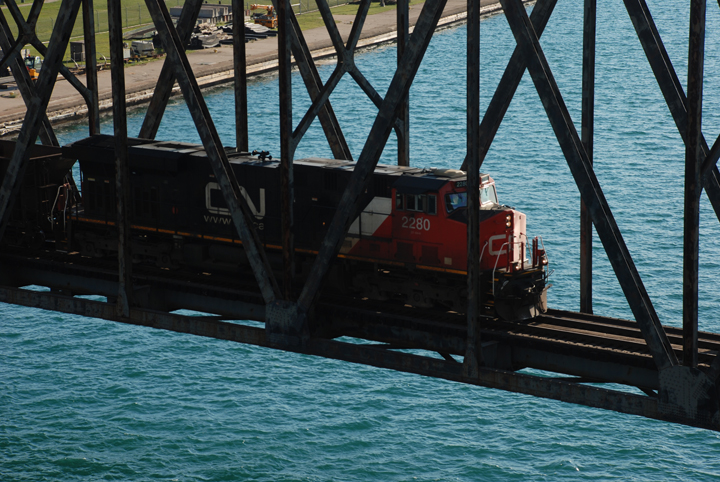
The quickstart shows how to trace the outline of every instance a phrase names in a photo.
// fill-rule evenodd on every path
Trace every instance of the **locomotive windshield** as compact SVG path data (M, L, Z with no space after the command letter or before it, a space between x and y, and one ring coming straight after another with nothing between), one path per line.
M480 189L480 204L483 205L489 203L498 204L498 201L495 186L491 185L484 188Z

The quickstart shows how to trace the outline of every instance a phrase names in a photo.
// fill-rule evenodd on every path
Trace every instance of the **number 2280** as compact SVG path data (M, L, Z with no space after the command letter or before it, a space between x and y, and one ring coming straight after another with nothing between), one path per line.
M429 231L431 226L430 219L426 218L418 217L418 218L403 216L402 221L402 228L406 228L418 230L422 230Z

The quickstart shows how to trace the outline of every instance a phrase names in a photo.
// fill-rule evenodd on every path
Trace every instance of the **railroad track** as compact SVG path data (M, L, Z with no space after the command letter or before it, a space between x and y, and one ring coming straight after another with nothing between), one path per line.
M479 322L483 342L491 342L596 360L623 363L624 365L652 369L654 365L641 331L634 321L552 309L545 314L530 320L514 322L484 317ZM386 344L390 347L423 349L458 355L463 355L467 321L464 314L432 309L419 309L397 303L372 301L342 296L322 297L316 311L324 319L323 323L330 328L325 336L334 337L346 335ZM136 282L184 292L203 293L208 296L237 300L252 304L262 305L262 299L254 283L254 277L229 274L213 275L135 265L133 273ZM117 280L116 264L113 259L91 258L57 252L37 252L32 255L7 249L0 257L0 265L20 273L33 266L36 271L51 271L113 282ZM699 332L699 364L706 367L720 351L720 334ZM665 325L665 330L678 358L682 353L682 329Z

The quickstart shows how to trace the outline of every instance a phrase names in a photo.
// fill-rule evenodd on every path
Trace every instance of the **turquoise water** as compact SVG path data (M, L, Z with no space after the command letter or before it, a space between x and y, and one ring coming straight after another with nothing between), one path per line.
M720 435L712 432L515 394L237 344L0 304L0 480L167 480L190 481L243 480L321 481L502 480L717 480L720 476ZM663 324L681 325L683 146L620 1L599 0L595 165L597 174ZM543 236L554 270L549 303L556 308L578 309L578 194L534 88L526 75L482 169L496 179L501 200L527 213L530 233ZM464 156L464 25L437 33L411 91L411 162L416 166L459 167ZM581 2L561 0L541 42L575 121L580 124ZM720 331L717 296L720 225L706 198L702 197L700 326L703 330ZM276 78L269 76L251 81L251 147L279 153ZM488 103L515 44L504 17L498 15L482 22L482 101ZM355 157L359 154L375 110L351 81L343 81L331 98ZM684 84L687 52L687 1L657 0L649 3L670 55ZM720 9L709 1L704 131L711 145L720 130L719 38ZM600 245L595 241L595 313L630 318L631 314ZM386 89L396 57L393 46L363 52L357 62L381 93ZM224 143L234 145L232 94L226 88L207 92L207 100ZM158 138L199 142L184 104L172 101ZM313 125L296 156L331 155L318 125ZM85 126L66 126L57 133L64 144L87 135ZM310 103L295 77L295 123ZM137 133L143 118L141 109L129 118L130 133ZM382 162L394 163L394 149L388 146ZM327 79L333 66L325 65L320 72ZM104 121L103 130L111 133L111 121Z

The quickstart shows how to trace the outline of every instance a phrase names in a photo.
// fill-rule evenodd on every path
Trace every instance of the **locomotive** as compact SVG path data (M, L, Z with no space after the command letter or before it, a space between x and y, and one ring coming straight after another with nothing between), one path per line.
M325 292L379 300L393 300L421 308L438 307L463 313L467 306L467 180L465 171L378 165L328 276ZM199 272L236 272L248 269L248 260L203 147L196 144L129 138L131 249L134 263L147 263L173 270L191 270ZM494 181L488 174L480 174L481 314L509 319L527 319L546 311L547 257L540 238L527 238L525 214L499 203ZM62 147L62 162L79 162L82 199L54 218L64 226L58 245L92 258L117 255L114 147L113 136L96 135ZM294 161L294 207L295 277L300 287L307 276L353 170L353 161L307 158ZM254 224L273 268L281 271L280 162L227 149L228 158L254 219Z

